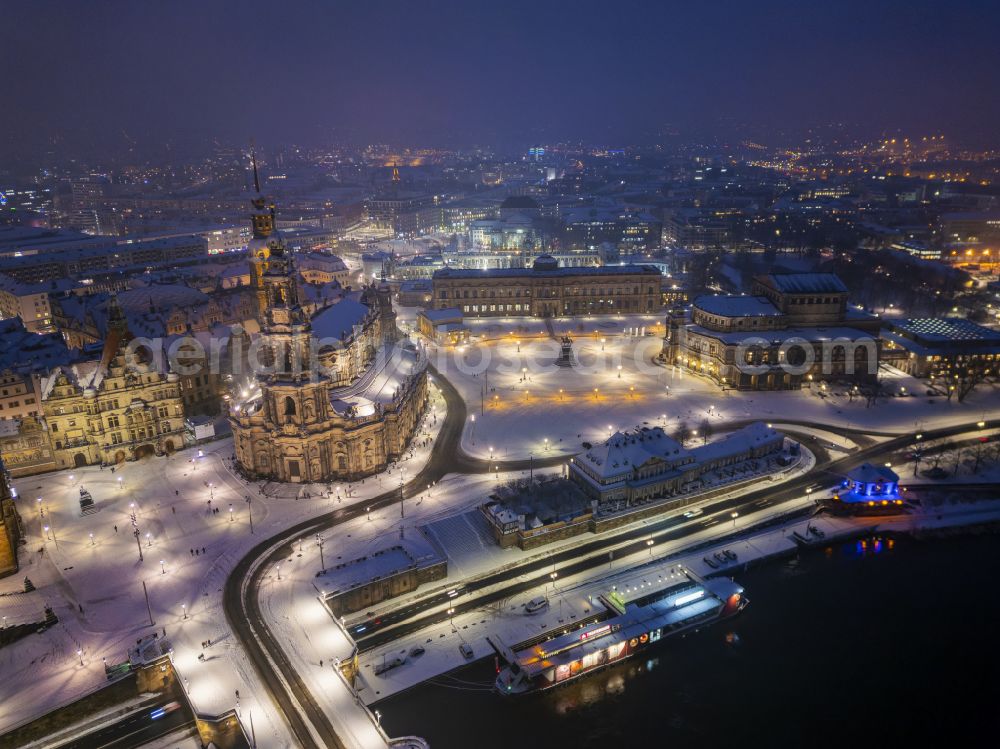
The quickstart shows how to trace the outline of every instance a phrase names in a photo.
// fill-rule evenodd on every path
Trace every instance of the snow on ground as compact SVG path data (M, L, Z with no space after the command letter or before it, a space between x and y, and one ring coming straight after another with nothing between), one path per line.
M0 596L0 613L18 619L29 617L40 601L51 604L61 623L1 649L0 733L105 685L102 657L113 663L125 660L127 647L142 635L164 631L175 649L174 662L197 711L216 715L234 707L237 688L243 696L242 710L253 710L259 744L278 747L295 745L281 718L277 715L251 665L229 632L221 605L223 584L232 567L258 542L291 525L343 504L361 503L383 491L381 479L339 485L327 496L327 486L266 485L248 484L230 469L231 438L170 456L125 464L113 473L95 466L24 478L15 482L27 535L21 573L0 581L0 594L18 592L26 575L39 589L29 596ZM415 446L437 433L445 406L440 394L432 388L432 405ZM413 458L405 458L393 473L416 471L427 461L432 445L414 447ZM99 512L81 516L78 501L81 486L92 492ZM384 738L370 739L358 746L385 746ZM132 534L130 514L135 511L139 540ZM249 511L253 514L254 535L250 534ZM203 650L200 643L210 639L214 645ZM148 612L142 582L150 596ZM250 509L243 498L252 496Z
M414 525L422 527L441 546L449 560L448 577L422 587L410 595L395 598L373 608L375 615L382 609L400 607L435 590L446 590L467 578L503 568L511 571L507 583L518 579L517 566L580 543L580 537L566 539L538 550L502 549L495 542L475 508L496 484L521 475L524 471L473 477L449 475L421 497L408 500L403 534L413 532ZM333 664L351 656L353 644L342 628L366 620L369 612L363 611L345 616L342 623L335 622L320 602L316 574L321 566L316 552L307 548L301 555L297 551L271 568L261 591L261 606L279 642L287 643L286 653L300 674L307 675L322 689L313 692L330 715L337 712L342 694L328 686L338 676ZM389 694L383 687L383 677L372 677L372 662L419 644L428 650L419 660L393 671L392 678L403 679L391 692L456 667L463 661L457 649L459 641L447 624L425 630L377 653L364 656L359 695L367 705ZM377 546L379 540L399 533L400 517L394 506L348 522L342 527L339 548L344 560L358 558ZM454 619L457 627L478 653L486 653L484 618L477 614ZM813 456L805 449L801 463L788 471L784 481L802 474L814 464ZM735 487L730 491L712 497L714 502L743 491ZM782 511L794 510L809 500L804 497L797 503L782 505ZM647 526L663 518L641 520L625 529ZM566 608L566 622L587 614ZM635 562L616 559L611 563L615 569ZM672 552L676 545L656 550L657 556ZM547 621L545 614L531 620L539 625ZM527 601L538 591L518 597ZM637 555L638 563L645 561L645 553ZM500 614L494 610L490 622Z
M502 459L571 455L582 450L581 442L595 443L608 437L611 432L643 425L664 427L671 433L682 423L697 431L706 420L716 432L730 421L757 419L773 422L791 420L815 425L818 429L841 428L905 434L985 418L1000 405L1000 389L984 384L963 403L925 396L926 385L895 370L886 375L894 388L906 387L916 397L886 397L869 408L864 397L851 398L846 388L815 382L799 391L754 392L724 391L708 379L677 368L652 363L662 346L663 322L656 316L594 317L579 321L555 320L551 338L543 320L467 320L474 339L464 346L428 346L430 360L457 388L469 406L469 421L463 435L462 449L471 454ZM567 332L573 337L576 367L555 367L560 348L558 337Z
M0 613L20 622L48 602L60 618L60 625L1 649L0 733L103 685L102 657L119 662L133 639L150 632L149 614L175 646L175 663L198 711L218 714L234 706L234 690L241 690L244 710L253 709L258 742L273 747L292 746L292 740L226 625L220 595L230 569L257 541L341 503L359 504L418 471L431 450L421 446L389 475L333 487L273 484L248 486L227 467L232 441L222 440L198 450L127 464L114 473L93 466L15 481L28 540L19 575L0 581L0 594L18 591L26 574L39 589L29 596L0 596ZM870 408L836 388L766 393L723 391L704 378L649 363L661 347L662 319L649 316L553 322L556 337L568 331L574 338L575 368L553 367L559 349L543 321L469 321L477 341L462 348L429 346L430 360L453 382L470 407L462 448L481 457L569 456L614 431L644 424L699 429L706 419L718 433L732 420L803 421L818 439L850 450L853 444L828 430L841 427L903 434L984 418L996 413L996 391L982 386L963 404L924 397L921 382L899 378L918 397L885 399ZM336 721L351 721L348 731L362 745L385 745L366 713L349 709L352 698L327 660L349 655L349 643L318 602L312 585L319 554L314 548L284 563L280 586L276 574L263 585L262 604L292 651L293 663L309 663L302 675ZM420 497L406 500L407 523L428 523L435 539L451 549L454 576L477 574L517 555L491 550L469 519L456 514L481 502L498 477L449 476ZM326 544L325 552L355 555L380 534L399 533L399 516L392 507L342 526ZM100 511L81 517L77 500L81 485L93 494ZM434 395L434 411L425 424L429 436L440 426L444 400ZM129 520L133 509L140 534L143 562ZM250 535L246 495L251 495L255 535ZM214 643L198 661L203 640ZM148 613L142 583L150 595Z

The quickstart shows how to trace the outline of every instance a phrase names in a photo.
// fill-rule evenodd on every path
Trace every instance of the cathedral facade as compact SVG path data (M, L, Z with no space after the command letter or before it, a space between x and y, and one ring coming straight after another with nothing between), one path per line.
M310 317L300 305L293 258L274 226L273 207L258 194L252 202L254 236L250 244L254 282L261 312L261 338L253 381L232 400L230 414L236 459L243 471L252 478L291 482L324 482L355 479L381 471L404 452L419 424L427 399L426 359L416 349L399 343L389 287L376 284L354 293Z

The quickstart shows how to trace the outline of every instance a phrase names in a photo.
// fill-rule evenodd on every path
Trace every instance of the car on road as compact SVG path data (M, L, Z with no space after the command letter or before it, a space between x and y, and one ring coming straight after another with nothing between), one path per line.
M702 514L703 510L700 508L694 508L694 509L687 511L683 513L683 517L688 518L692 518Z
M534 614L546 608L549 604L548 599L543 596L538 596L531 599L525 606L525 614Z
M177 701L172 701L153 710L150 715L150 720L155 720L160 718L181 708L180 705Z
M417 645L410 649L409 656L414 658L422 655L426 652L424 647Z

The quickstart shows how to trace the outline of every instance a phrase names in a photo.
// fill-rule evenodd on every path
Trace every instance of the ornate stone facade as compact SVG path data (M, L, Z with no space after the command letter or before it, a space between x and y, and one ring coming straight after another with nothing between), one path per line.
M139 355L130 360L127 351L131 338L122 310L114 304L101 360L55 368L43 382L42 405L57 468L134 460L148 455L169 453L184 447L188 442L178 375L158 372L153 365L141 363Z
M251 255L258 260L253 274L262 311L261 369L253 381L232 402L230 416L237 462L249 476L289 482L323 482L359 478L385 469L389 462L402 455L417 426L428 396L424 360L415 349L396 346L397 332L389 287L372 285L355 298L347 297L310 318L300 305L292 255L274 227L273 207L258 194L252 202L254 237L250 244Z

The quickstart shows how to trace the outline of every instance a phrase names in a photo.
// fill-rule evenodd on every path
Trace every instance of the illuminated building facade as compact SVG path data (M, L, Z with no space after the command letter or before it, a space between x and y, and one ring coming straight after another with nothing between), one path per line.
M254 271L255 287L260 300L262 337L260 368L253 383L244 388L231 403L230 416L237 462L248 476L288 482L324 482L357 478L379 472L402 454L415 431L427 399L426 361L417 352L393 346L398 336L388 285L369 286L355 298L347 297L310 318L300 303L292 255L273 226L273 210L259 194L253 199L254 238L251 242L252 256L257 259Z
M661 301L661 274L652 266L632 265L573 268L559 267L557 260L548 254L538 257L531 268L492 269L483 271L446 269L436 272L433 277L434 309L459 308L466 317L497 317L530 316L541 317L648 312L659 310Z

